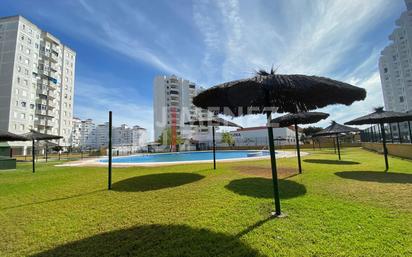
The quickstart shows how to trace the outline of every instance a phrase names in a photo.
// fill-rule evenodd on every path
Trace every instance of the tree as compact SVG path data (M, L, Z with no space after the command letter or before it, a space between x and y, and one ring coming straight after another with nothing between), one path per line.
M231 134L228 132L223 132L222 135L222 141L223 143L227 143L228 145L229 146L234 144L234 140L232 134Z
M169 147L172 143L172 133L171 128L165 128L162 133L157 140L157 142L163 145L169 145ZM176 135L176 145L182 144L183 143L183 139L178 135Z
M316 133L321 131L322 129L323 128L319 127L310 126L306 128L303 128L303 133L306 134L304 135L308 137Z

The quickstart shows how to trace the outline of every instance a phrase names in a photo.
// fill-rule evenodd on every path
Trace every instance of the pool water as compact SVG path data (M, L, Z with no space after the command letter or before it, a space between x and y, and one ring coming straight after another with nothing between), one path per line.
M113 163L136 163L169 162L192 161L213 160L213 151L203 151L201 152L187 152L169 153L147 154L138 155L121 157L117 157L113 158ZM216 151L216 159L219 160L226 159L245 158L266 156L270 155L268 151ZM107 158L99 161L102 162L108 162ZM253 156L247 156L252 154L256 154Z

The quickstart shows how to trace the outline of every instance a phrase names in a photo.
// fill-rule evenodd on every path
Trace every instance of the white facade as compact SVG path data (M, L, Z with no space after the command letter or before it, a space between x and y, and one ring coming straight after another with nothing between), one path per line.
M201 109L194 106L192 102L193 97L197 95L202 90L193 83L187 80L173 76L156 76L154 80L153 87L154 134L154 139L157 140L165 129L172 127L173 115L173 111L175 112L176 128L177 135L186 140L195 139L200 136L207 135L211 135L211 128L185 125L184 123L193 119L208 118L209 112Z
M66 46L51 34L42 30L26 19L20 16L0 18L0 128L17 134L25 133L32 129L45 133L63 136L58 144L68 147L72 130L74 83L76 53ZM25 146L29 143L15 142L12 146Z
M384 100L385 109L389 111L403 112L412 111L412 0L405 0L407 10L401 14L400 18L396 22L397 27L395 29L389 37L391 41L390 45L384 48L381 53L379 64L380 76ZM399 132L397 124L392 124L391 129L395 138L409 138L408 126L407 121L399 125L400 130Z
M108 146L109 136L108 138L109 124L107 123L96 125L91 118L82 121L74 117L73 122L73 128L71 146L75 148L86 149L97 149L101 147L105 148ZM134 151L142 147L147 145L147 130L139 126L128 127L125 123L118 127L112 127L112 143L113 147L121 148L122 147L129 151L133 150Z
M268 146L268 134L266 126L261 126L259 127L253 127L237 129L236 131L230 131L234 139L236 146ZM289 127L279 128L273 128L273 133L275 141L275 145L292 145L296 144L296 138L295 134L294 125ZM299 130L299 138L303 135Z
M396 22L397 27L389 37L391 44L382 51L379 63L380 75L384 99L385 109L389 111L405 112L412 110L412 0L404 0L408 10L403 12L400 17Z
M72 121L72 130L70 138L70 146L76 148L80 147L81 143L81 137L82 125L82 121L78 118L74 117Z

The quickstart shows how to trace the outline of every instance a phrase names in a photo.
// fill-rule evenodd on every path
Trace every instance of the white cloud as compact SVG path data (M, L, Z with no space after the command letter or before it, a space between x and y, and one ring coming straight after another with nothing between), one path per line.
M43 17L62 26L73 35L128 57L139 62L143 62L165 73L173 73L207 86L229 80L251 76L256 69L278 67L278 73L300 73L327 76L366 88L369 93L365 101L356 103L349 107L343 106L333 106L322 109L332 114L330 119L343 122L368 112L375 106L383 105L377 65L380 50L387 42L375 42L376 38L367 35L379 26L399 8L399 2L382 0L289 0L268 2L264 1L212 0L193 0L191 10L185 14L184 25L168 26L164 22L159 10L146 11L138 7L139 2L111 1L109 5L82 0L77 0L79 8L67 18L48 13ZM104 119L105 115L100 106L115 106L121 110L127 110L137 108L144 110L145 116L135 114L122 116L126 121L136 117L136 122L143 122L142 126L152 128L151 120L146 118L152 105L137 106L133 100L126 97L137 93L127 94L120 98L111 98L106 93L94 103L98 108L94 114ZM110 92L112 85L106 85L105 81L97 80L87 86L87 79L82 79L76 85L80 95L87 95L87 90L97 90L104 85L105 92ZM265 118L261 116L253 116L246 118L239 118L234 120L245 126L256 126L265 124ZM81 103L76 108L76 113L92 113L94 106ZM183 8L180 6L164 5L164 8ZM177 14L176 10L171 10L168 14ZM329 121L323 121L319 125L327 125ZM180 31L183 27L188 30Z

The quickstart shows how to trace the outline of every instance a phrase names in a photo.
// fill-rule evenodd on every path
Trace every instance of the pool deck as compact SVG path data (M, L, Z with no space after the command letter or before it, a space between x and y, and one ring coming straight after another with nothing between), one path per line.
M183 161L167 162L156 162L134 163L117 163L113 162L112 165L114 167L132 167L136 166L141 167L167 166L174 165L188 164L205 163L213 163L213 159L208 160ZM107 167L108 163L106 162L101 162L99 161L108 157L93 158L92 159L73 161L61 164L55 166L64 167L74 167L78 166L83 167ZM252 157L241 158L223 159L216 159L217 163L225 162L229 162L248 161L269 159L270 155L266 156ZM287 158L296 157L297 155L295 151L277 151L276 159L283 158ZM305 152L301 152L301 156L305 156L310 153Z

